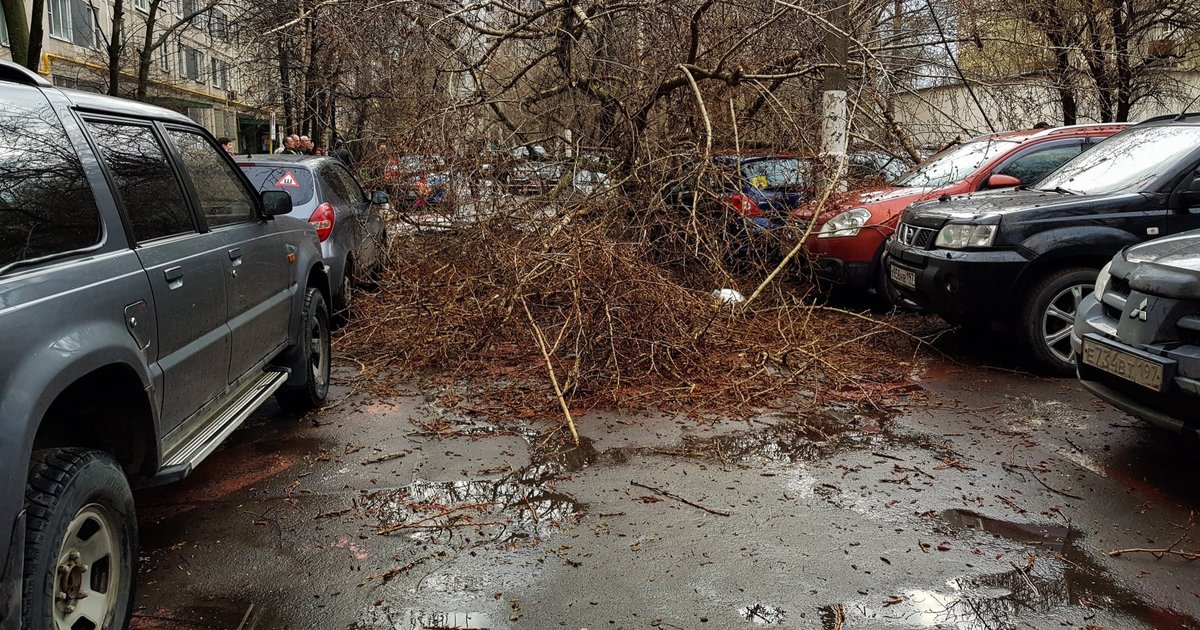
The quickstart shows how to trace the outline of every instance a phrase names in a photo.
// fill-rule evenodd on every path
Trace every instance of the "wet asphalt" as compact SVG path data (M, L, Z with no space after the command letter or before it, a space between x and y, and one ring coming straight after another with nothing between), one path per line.
M989 358L968 352L913 376L921 391L903 406L862 415L844 410L763 413L749 421L598 412L578 417L582 445L571 447L552 423L491 422L443 387L401 392L389 400L366 400L338 389L328 409L302 418L266 407L182 483L138 493L142 547L134 628L552 629L645 628L954 628L1200 628L1200 561L1118 549L1200 550L1200 531L1188 531L1189 514L1200 505L1200 447L1159 432L1092 398L1071 380L1038 378L1003 368L980 368Z

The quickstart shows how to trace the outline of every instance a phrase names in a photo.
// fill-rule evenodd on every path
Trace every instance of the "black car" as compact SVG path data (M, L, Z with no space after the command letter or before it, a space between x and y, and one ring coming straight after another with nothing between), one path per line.
M1086 389L1118 407L1162 428L1189 433L1194 437L1200 434L1200 415L1195 411L1200 403L1200 230L1152 241L1122 251L1099 273L1094 292L1082 301L1071 338L1079 377ZM1200 176L1192 175L1190 186L1177 194L1181 205L1200 209Z
M1099 269L1121 248L1155 237L1200 227L1200 204L1186 194L1200 165L1200 113L1154 118L1113 136L1068 162L1032 187L980 193L916 204L906 209L886 251L890 282L906 298L954 323L974 328L1002 328L1017 331L1037 365L1050 372L1067 376L1075 370L1069 335L1082 299L1091 291Z

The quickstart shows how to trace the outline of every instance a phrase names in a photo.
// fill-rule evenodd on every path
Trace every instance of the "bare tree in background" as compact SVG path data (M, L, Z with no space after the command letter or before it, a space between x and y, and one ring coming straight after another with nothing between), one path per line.
M992 59L982 74L1044 73L1057 94L1064 124L1075 124L1085 108L1094 119L1104 122L1129 120L1135 105L1160 96L1172 87L1172 71L1181 63L1194 62L1200 50L1200 5L1191 0L1074 0L1066 3L1049 0L1018 0L1014 2L974 0L964 5L964 12L970 15L974 30L1000 37L994 45L983 48Z

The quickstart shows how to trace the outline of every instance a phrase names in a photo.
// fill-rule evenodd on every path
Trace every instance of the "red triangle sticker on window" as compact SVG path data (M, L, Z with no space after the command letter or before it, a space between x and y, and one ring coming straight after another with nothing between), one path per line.
M291 171L287 171L275 184L278 187L294 187L299 188L301 185Z

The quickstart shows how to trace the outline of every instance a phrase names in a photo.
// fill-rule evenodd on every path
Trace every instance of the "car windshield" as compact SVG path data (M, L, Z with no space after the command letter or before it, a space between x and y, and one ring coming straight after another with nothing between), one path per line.
M1200 127L1180 125L1134 128L1107 139L1063 165L1033 187L1040 190L1061 190L1079 194L1100 195L1126 190L1141 190L1156 180L1165 172L1175 166L1180 158L1194 151L1200 144Z
M810 166L806 161L798 159L762 159L742 163L742 175L753 186L760 189L795 188L804 186Z
M1017 142L1002 140L984 140L965 143L957 147L944 152L917 167L901 178L895 185L903 187L940 188L954 184L966 178L986 161L1016 146Z
M292 199L293 206L298 207L307 203L312 199L314 192L313 178L311 172L301 167L286 165L270 165L238 164L242 169L256 189L261 192L270 190L287 192Z

